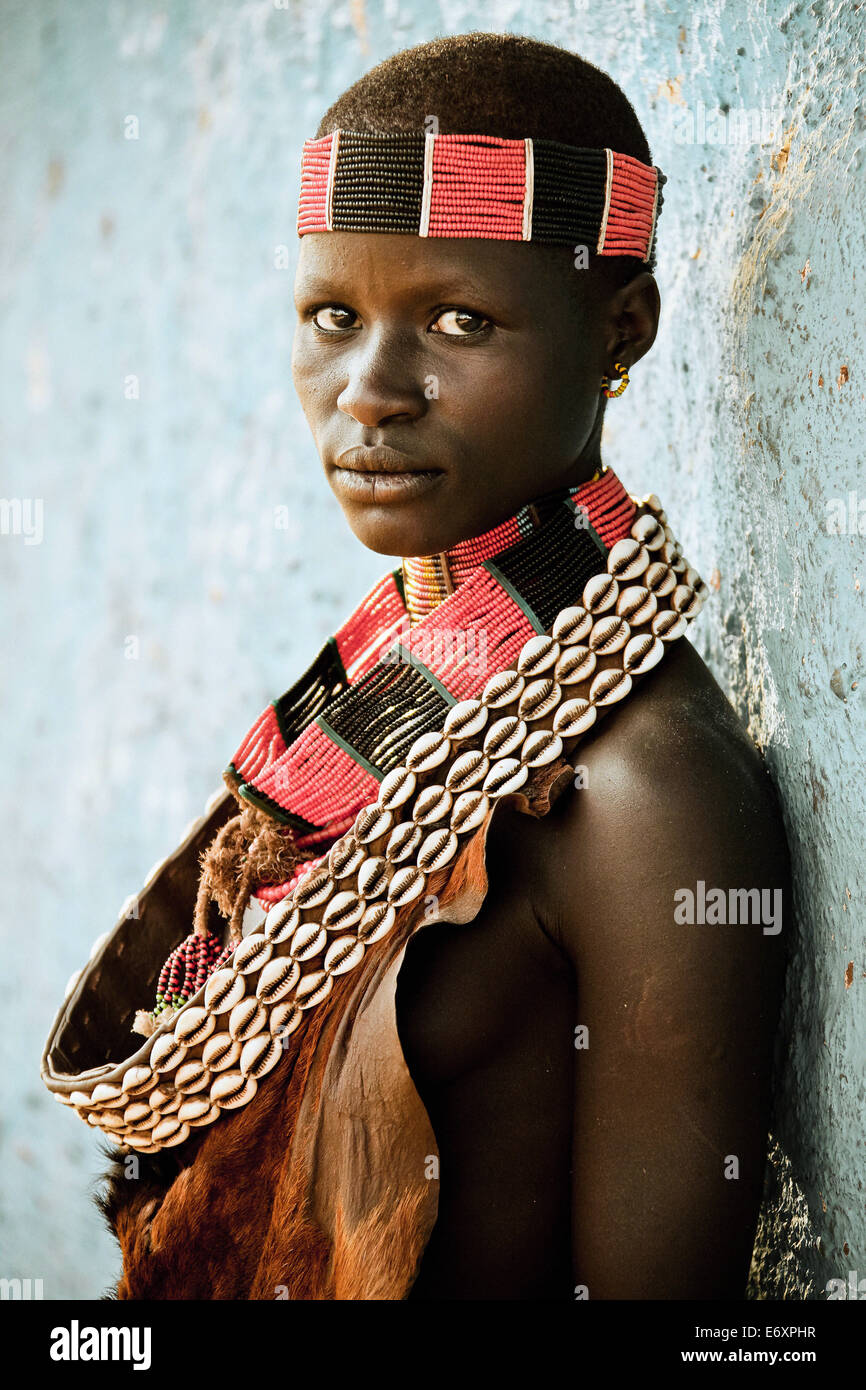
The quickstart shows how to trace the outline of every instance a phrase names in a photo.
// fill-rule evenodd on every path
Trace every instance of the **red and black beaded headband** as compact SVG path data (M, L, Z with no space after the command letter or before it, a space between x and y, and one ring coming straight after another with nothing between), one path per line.
M577 147L546 139L509 139L477 134L388 133L336 130L323 137L304 141L297 229L299 236L318 231L395 232L430 237L477 237L559 244L582 244L601 256L627 255L654 264L656 223L663 201L661 187L667 177L656 167L610 149Z

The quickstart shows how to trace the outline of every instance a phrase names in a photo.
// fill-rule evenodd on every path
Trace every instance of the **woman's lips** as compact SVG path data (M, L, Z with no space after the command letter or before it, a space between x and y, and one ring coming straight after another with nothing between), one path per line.
M402 472L386 472L364 471L336 466L333 471L334 485L349 500L358 502L389 503L402 502L423 495L438 485L445 476L444 470L422 470Z

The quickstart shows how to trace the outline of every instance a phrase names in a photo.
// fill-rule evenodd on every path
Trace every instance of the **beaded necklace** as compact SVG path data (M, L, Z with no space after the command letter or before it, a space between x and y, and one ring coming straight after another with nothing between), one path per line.
M428 894L443 894L500 800L511 795L543 815L580 739L655 666L700 610L708 589L683 556L657 497L633 498L609 468L598 479L537 499L483 537L423 564L407 563L423 613L407 630L406 562L379 581L287 693L265 710L243 741L227 773L239 799L296 840L303 859L268 911L262 930L225 942L209 930L194 933L170 956L162 1010L143 1046L126 1060L69 1072L69 1055L95 1055L103 972L131 952L136 924L122 918L72 989L46 1047L41 1075L56 1097L117 1142L146 1154L184 1142L194 1130L251 1101L309 1011L325 1003L338 977L376 959L376 945L391 933L412 931ZM458 571L463 558L470 569L446 598L433 604L439 580ZM454 650L453 637L485 637L478 661Z
M450 626L457 615L463 623L476 602L475 591L463 588L483 563L530 534L568 497L608 545L626 533L636 506L610 468L582 484L558 489L524 506L503 522L434 556L403 558L401 566L378 581L291 690L268 707L243 741L226 773L238 796L286 825L302 858L288 878L277 884L259 883L250 892L260 905L271 906L286 897L309 871L323 862L325 849L352 824L360 808L375 795L378 780L393 766L401 746L400 721L415 735L434 725L441 706L440 693L451 703L480 682L477 670L471 686L464 683L466 661L486 662L487 641L500 633L497 616L507 624L512 620L510 596L503 590L493 591L502 611L486 607L484 629ZM234 931L225 945L219 935L199 928L170 953L159 974L155 1010L138 1018L136 1028L148 1035L163 1012L182 1008L212 973L226 963L237 945L242 903L236 903ZM386 735L391 751L360 745L363 734L378 721L379 686L370 673L384 674L395 658L411 661L403 680L389 682ZM330 698L313 721L293 734L285 710L318 708L327 690ZM462 598L434 617L434 611L460 589ZM355 710L343 692L356 688ZM371 693L365 696L361 685L367 676ZM438 684L438 691L425 690L425 683Z

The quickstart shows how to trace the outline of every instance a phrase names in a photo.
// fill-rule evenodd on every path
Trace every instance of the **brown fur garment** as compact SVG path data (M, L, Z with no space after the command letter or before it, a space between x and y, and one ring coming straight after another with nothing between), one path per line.
M309 1205L315 1153L294 1152L293 1139L302 1102L318 1104L318 1094L306 1094L313 1063L327 1057L351 998L356 1000L384 957L406 941L422 920L423 903L401 909L391 934L369 947L358 969L336 978L326 1003L306 1015L303 1025L289 1038L286 1055L260 1084L253 1102L200 1129L184 1144L153 1155L135 1155L138 1177L125 1176L126 1155L114 1160L99 1206L121 1247L124 1271L116 1289L118 1299L403 1299L414 1280L428 1234L420 1219L424 1186L394 1192L351 1229L341 1220L341 1191L331 1193L337 1217L332 1239L312 1216ZM462 922L477 915L487 891L485 852L487 831L496 807L509 800L526 813L542 815L574 773L561 759L546 769L543 784L529 800L521 792L495 802L482 828L463 845L454 864L429 877L428 888L443 909L460 901Z

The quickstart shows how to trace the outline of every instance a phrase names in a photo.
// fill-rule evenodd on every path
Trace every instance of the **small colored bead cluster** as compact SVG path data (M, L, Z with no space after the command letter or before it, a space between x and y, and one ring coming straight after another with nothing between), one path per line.
M165 1011L180 1009L204 984L211 973L229 959L235 948L236 942L224 947L219 937L211 932L206 938L194 932L187 937L170 953L160 972L156 998L157 1002L151 1016L156 1019Z

